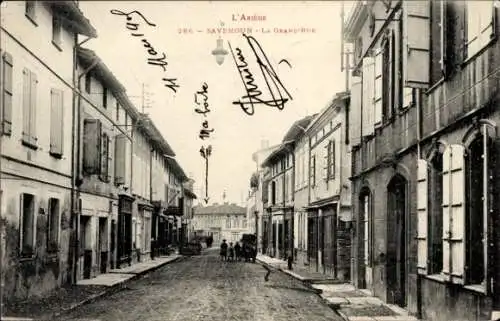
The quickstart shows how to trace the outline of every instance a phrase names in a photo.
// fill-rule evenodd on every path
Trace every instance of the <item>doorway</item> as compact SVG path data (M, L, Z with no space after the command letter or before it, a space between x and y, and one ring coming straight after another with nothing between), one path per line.
M387 252L386 269L387 291L387 298L388 303L392 303L402 307L406 307L406 289L407 275L406 260L407 256L406 243L407 199L407 180L402 176L397 174L390 182L388 186L388 201L387 224Z
M108 221L106 217L99 217L99 236L98 243L99 259L100 273L106 273L108 264Z
M360 214L360 246L362 249L362 255L360 267L362 271L362 278L360 283L360 287L368 290L373 293L373 275L372 258L371 260L372 253L373 235L372 231L373 221L371 207L371 193L366 187L361 193L359 198Z

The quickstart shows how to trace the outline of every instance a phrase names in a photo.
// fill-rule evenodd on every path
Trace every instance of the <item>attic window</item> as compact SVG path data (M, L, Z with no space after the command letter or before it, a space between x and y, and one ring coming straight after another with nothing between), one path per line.
M61 21L57 16L53 16L52 21L52 42L57 48L61 50L60 45L61 45L61 41L62 25Z
M30 21L36 25L37 25L36 20L36 1L26 1L25 6L25 15Z

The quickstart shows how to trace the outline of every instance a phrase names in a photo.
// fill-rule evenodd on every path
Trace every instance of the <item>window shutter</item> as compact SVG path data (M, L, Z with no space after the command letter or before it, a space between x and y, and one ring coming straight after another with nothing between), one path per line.
M332 179L335 179L336 171L336 143L334 139L332 142L331 140L331 164L330 162L331 167L330 172Z
M31 88L30 79L30 71L26 68L24 68L23 71L23 120L22 141L29 143L30 141L30 127L31 97L30 92Z
M428 217L428 176L427 161L425 160L419 159L417 165L417 211L418 215L417 218L418 222L417 229L418 257L417 261L418 273L421 274L427 274L428 258Z
M115 139L115 184L120 185L125 184L126 168L126 159L127 161L126 152L126 145L128 138L124 135L118 135Z
M36 73L32 72L30 72L30 132L30 141L32 145L36 145L37 141L36 132L36 116L37 94L37 86L38 82Z
M53 89L51 91L51 96L50 135L50 153L54 155L61 156L63 153L63 125L64 127L63 118L63 93L61 90Z
M479 1L475 2L467 2L467 39L466 44L468 57L471 57L484 47L494 36L494 5L493 1Z
M383 56L384 50L381 48L375 52L374 65L374 71L375 75L374 80L374 125L378 126L382 124L382 115L383 93L383 76L382 78L383 70Z
M327 181L330 175L329 170L330 165L331 141L327 141L329 142L324 146L325 150L326 148L324 160L325 158L324 165L323 169L324 171L324 175L323 175L326 181Z
M445 150L443 154L443 253L443 274L446 279L454 283L464 284L465 276L464 266L466 253L465 252L464 236L465 214L465 186L464 163L464 147L461 145L449 145Z
M363 87L362 116L362 132L363 136L369 136L373 135L374 131L374 68L374 57L364 57L363 60L363 66L362 77Z
M85 173L91 175L100 173L100 167L101 143L101 139L102 125L100 119L84 119L83 160L83 169Z
M352 83L350 91L350 107L349 126L350 134L349 132L350 142L352 146L356 146L360 144L361 138L361 130L362 108L362 77L352 77Z
M404 26L403 35L403 76L404 81L403 83L405 87L420 88L428 88L429 84L430 48L429 49L430 29L430 1L403 1Z
M13 85L12 81L13 79L13 59L10 54L5 52L3 55L2 78L3 87L2 100L2 134L10 135L12 131L12 107Z

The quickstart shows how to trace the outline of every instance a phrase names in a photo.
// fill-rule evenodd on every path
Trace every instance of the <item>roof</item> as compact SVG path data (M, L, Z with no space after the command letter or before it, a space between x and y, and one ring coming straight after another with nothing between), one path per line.
M295 141L297 140L305 133L306 129L311 122L317 114L313 114L315 115L310 115L303 118L299 120L294 122L283 138L282 142L291 141Z
M199 205L193 208L194 215L207 215L214 214L223 215L246 215L247 210L243 207L239 206L235 204L223 203L225 204L215 204L208 206L201 206Z
M273 151L264 161L261 166L262 167L266 167L275 160L280 158L286 155L290 151L289 147L293 146L294 141L286 141L281 144L279 148Z
M182 181L184 181L188 180L188 178L184 171L177 161L176 159L169 157L165 157L167 163L173 171L175 175L176 173Z
M185 188L184 187L184 192L185 196L187 196L193 199L197 199L196 193L195 195L194 192L189 189Z
M310 133L311 129L312 128L313 128L315 124L319 122L323 115L324 115L328 112L327 111L340 105L339 104L339 103L350 97L350 93L345 91L344 92L340 92L336 94L333 98L327 105L327 106L322 109L319 114L317 114L315 118L311 121L306 129L305 133Z
M153 121L147 114L143 113L139 113L139 128L142 128L144 133L150 138L159 150L161 152L165 155L167 155L172 157L176 155L172 148L168 143L155 125Z
M96 77L102 81L114 92L124 92L127 90L125 88L117 78L94 51L86 48L77 47L77 54L78 62L85 68L89 68L94 62L95 64L92 70Z
M97 33L96 29L92 26L89 20L85 17L83 13L80 9L75 1L43 1L46 3L53 9L55 14L61 19L62 23L70 29L73 30L79 34L87 36L93 38L97 38Z

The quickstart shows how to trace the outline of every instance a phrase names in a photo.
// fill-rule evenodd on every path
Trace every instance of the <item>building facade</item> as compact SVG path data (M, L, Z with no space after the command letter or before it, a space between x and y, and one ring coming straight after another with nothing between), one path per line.
M246 208L233 204L226 203L222 204L213 203L213 205L205 206L200 205L193 208L193 225L197 236L212 236L214 246L219 246L221 242L225 239L227 243L232 242L233 244L240 241L243 234L249 233L247 221Z
M42 295L67 282L71 282L73 276L71 242L74 224L72 212L72 164L73 159L72 148L73 98L74 80L73 67L75 62L73 56L77 35L96 38L96 31L73 2L50 3L43 1L31 2L10 2L2 8L0 37L1 59L1 127L0 138L1 162L0 209L1 213L2 261L1 267L3 300L25 299L31 296ZM68 14L72 21L71 25L67 22Z
M76 198L78 202L78 244L76 280L92 278L101 273L105 273L111 268L115 268L118 256L115 226L120 214L120 203L123 198L131 200L131 133L120 123L129 121L138 114L128 100L121 95L125 89L93 51L83 48L77 48L77 79L78 87L82 95L77 97L76 144L80 147L76 149Z
M347 21L345 38L355 44L353 77L351 89L350 138L352 150L353 213L356 221L353 251L353 281L356 286L368 289L387 302L396 304L427 320L492 320L498 318L499 304L499 256L498 219L500 192L498 182L500 146L497 125L499 118L499 87L498 68L500 48L498 42L498 10L492 1L471 2L453 1L392 1L388 6L378 1L365 5L359 0Z
M351 213L350 168L351 162L348 152L348 137L346 121L346 111L348 107L349 97L348 93L339 93L325 109L316 116L306 130L306 134L309 139L309 168L308 201L307 210L308 214L307 223L307 254L309 265L317 270L340 280L350 280L350 233Z

